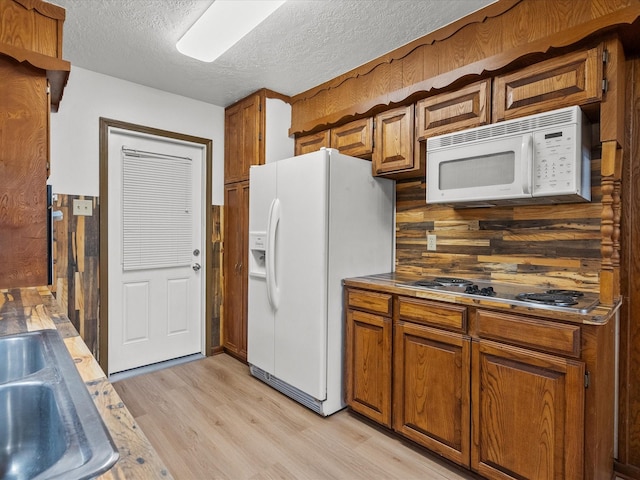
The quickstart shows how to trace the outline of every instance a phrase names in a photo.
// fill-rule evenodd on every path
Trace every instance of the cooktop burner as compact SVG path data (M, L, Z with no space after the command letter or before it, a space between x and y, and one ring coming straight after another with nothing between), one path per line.
M518 299L528 302L537 303L548 305L561 306L568 306L575 305L578 303L573 296L565 294L545 293L522 293L517 295Z
M437 277L433 280L443 286L463 286L472 285L472 281L460 278L450 277Z
M484 297L488 300L533 308L560 310L583 313L587 313L598 304L598 295L593 293L564 289L533 289L523 292L525 287L521 285L496 282L478 279L474 280L452 277L430 277L398 284L404 286L431 290L440 294L448 294L475 297Z
M426 279L414 281L412 285L423 287L447 287L451 286L462 287L472 285L471 281L459 278L447 277L437 277L431 280Z
M424 287L438 287L443 285L433 280L419 280L414 282L413 283L412 285Z
M557 295L567 295L575 298L578 297L583 297L585 293L578 291L573 290L555 289L546 290L547 295L548 294Z

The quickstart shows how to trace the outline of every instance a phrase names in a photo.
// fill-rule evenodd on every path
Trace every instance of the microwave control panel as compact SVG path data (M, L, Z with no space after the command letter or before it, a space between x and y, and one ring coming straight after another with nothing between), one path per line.
M577 134L576 124L569 124L546 130L533 132L533 195L564 194L576 193L579 184L581 164L580 158L582 149L581 140Z

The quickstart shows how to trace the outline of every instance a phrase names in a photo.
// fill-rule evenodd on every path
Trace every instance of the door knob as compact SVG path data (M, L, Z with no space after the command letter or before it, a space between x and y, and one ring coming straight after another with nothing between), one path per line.
M196 270L196 272L200 270L201 269L201 265L199 263L195 263L192 267L195 272Z

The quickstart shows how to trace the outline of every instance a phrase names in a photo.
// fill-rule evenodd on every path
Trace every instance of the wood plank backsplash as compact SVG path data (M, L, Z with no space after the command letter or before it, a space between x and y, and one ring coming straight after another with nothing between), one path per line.
M592 199L590 203L554 205L505 206L486 208L456 209L446 206L426 205L425 180L398 182L396 186L396 271L427 276L442 275L491 280L511 283L598 292L601 257L601 239L600 228L602 208L600 186L600 152L594 152L591 175ZM427 251L427 234L436 234L436 251Z
M97 197L57 194L57 198L53 203L53 209L63 212L63 220L54 222L53 229L53 248L54 268L53 283L50 288L61 310L66 313L69 319L96 358L98 354L98 322L99 300L98 280L99 264L99 203ZM73 199L91 200L92 204L92 216L73 216Z

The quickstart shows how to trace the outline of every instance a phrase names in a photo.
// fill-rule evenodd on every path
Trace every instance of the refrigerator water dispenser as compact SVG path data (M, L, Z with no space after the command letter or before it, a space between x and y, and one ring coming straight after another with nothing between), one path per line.
M265 263L266 239L267 237L266 232L249 232L249 249L250 253L249 258L249 275L256 277L266 278L266 267Z

